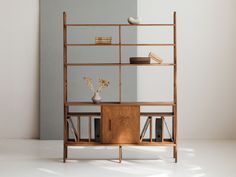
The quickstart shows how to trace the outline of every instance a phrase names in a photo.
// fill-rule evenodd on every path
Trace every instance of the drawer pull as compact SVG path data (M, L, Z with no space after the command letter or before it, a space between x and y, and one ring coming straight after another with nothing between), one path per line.
M111 131L111 120L109 118L109 131Z

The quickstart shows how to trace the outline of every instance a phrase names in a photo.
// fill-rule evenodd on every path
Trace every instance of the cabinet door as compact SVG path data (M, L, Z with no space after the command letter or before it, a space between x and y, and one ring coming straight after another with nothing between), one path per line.
M102 123L102 135L101 142L104 143L139 143L140 131L140 107L135 105L128 106L122 105L105 105L101 107Z

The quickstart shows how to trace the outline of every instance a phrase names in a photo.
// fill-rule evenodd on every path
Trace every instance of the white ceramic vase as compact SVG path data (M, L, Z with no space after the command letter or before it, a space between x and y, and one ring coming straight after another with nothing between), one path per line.
M92 98L93 103L97 104L101 102L102 99L99 93L100 92L94 92L94 94Z

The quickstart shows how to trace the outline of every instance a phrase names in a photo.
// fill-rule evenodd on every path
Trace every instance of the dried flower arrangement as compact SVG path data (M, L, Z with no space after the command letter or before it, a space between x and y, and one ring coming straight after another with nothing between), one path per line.
M99 84L96 90L94 87L93 79L89 77L84 77L83 79L85 80L87 85L92 92L94 92L94 96L92 97L92 101L95 103L100 103L102 98L101 97L99 94L103 89L109 86L110 82L107 80L103 79L99 79Z
M89 77L84 77L83 79L85 80L87 85L91 91L96 92L100 92L105 88L109 86L110 82L107 80L103 79L99 79L99 84L97 89L95 90L93 82L93 79Z

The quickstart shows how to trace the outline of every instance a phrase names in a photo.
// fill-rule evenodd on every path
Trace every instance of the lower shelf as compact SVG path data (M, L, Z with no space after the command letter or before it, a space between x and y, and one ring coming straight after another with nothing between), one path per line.
M175 143L170 141L156 142L145 141L138 143L126 143L118 144L114 143L110 144L106 144L98 142L93 141L95 140L91 140L91 142L90 142L83 140L78 141L80 142L69 141L65 143L68 146L176 146L176 144Z
M140 115L143 116L162 116L173 117L174 115L174 113L172 112L140 112ZM68 116L101 116L101 113L99 112L70 112L69 111Z

